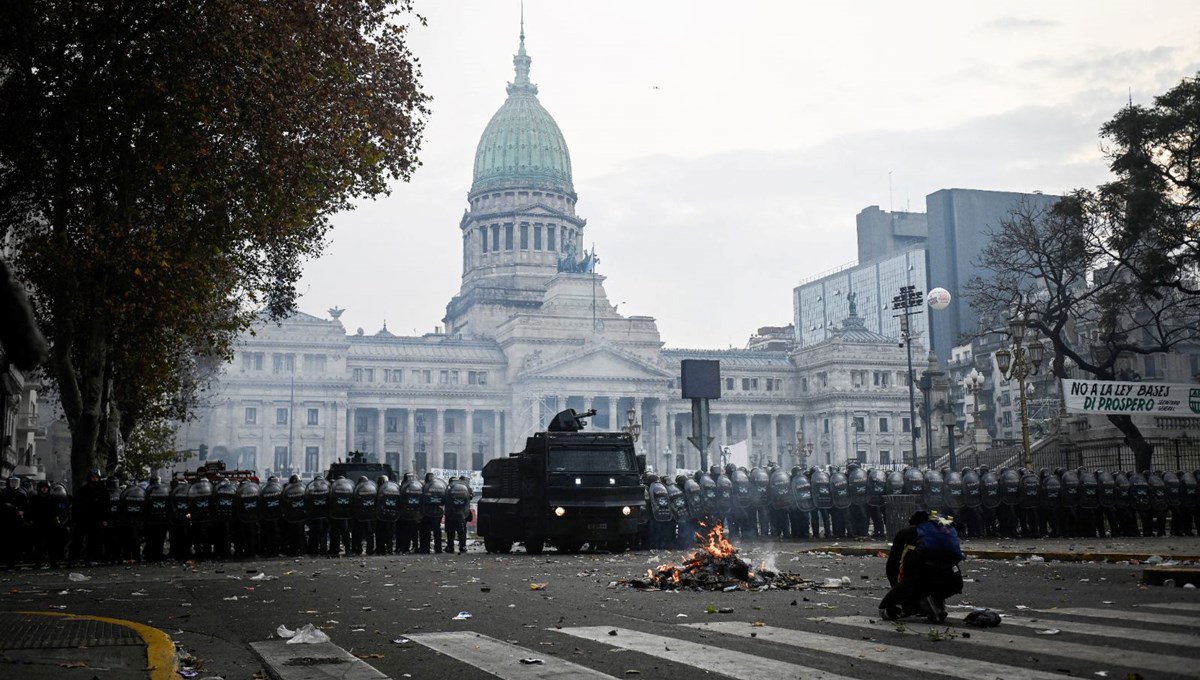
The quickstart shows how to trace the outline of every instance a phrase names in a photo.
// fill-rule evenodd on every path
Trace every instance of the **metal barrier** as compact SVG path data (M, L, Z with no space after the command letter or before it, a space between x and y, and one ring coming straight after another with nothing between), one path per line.
M917 495L910 495L898 494L884 496L884 517L886 526L892 535L900 529L906 527L911 516L920 508L922 497Z

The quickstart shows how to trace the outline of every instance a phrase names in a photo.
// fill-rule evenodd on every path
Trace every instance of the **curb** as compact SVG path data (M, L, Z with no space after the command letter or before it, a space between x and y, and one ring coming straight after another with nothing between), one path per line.
M131 621L107 617L66 613L35 611L17 611L12 613L16 614L38 616L47 616L79 620L90 620L124 627L134 631L142 640L146 647L147 665L146 670L150 680L174 680L177 676L177 661L175 645L172 639L163 631L147 625Z
M1000 560L1007 560L1027 558L1039 556L1048 561L1082 562L1086 561L1103 562L1126 562L1130 561L1145 562L1155 553L1141 552L1136 553L1122 552L1074 552L1023 550L997 550L964 548L963 553L968 557L979 559ZM807 552L824 552L855 556L873 556L881 552L887 553L889 547L826 546L812 548ZM1200 562L1200 555L1179 555L1171 554L1169 560Z

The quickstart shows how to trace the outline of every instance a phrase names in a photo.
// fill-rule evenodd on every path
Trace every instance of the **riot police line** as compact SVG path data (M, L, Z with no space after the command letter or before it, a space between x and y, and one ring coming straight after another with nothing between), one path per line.
M953 516L963 538L1069 538L1197 535L1200 524L1197 482L1200 472L1135 472L1076 469L975 468L928 470L908 467L898 470L868 469L851 462L844 471L836 467L792 468L789 472L771 465L748 470L730 465L671 478L647 475L645 481L648 513L639 538L644 548L688 547L703 524L721 520L731 539L748 537L778 539L890 539L915 510L937 511L943 516ZM896 512L885 512L890 504Z
M354 481L342 477L329 481L318 475L306 484L294 475L287 482L271 476L265 483L224 479L121 484L117 478L101 479L98 470L91 470L88 482L72 495L62 485L39 481L36 491L16 477L9 478L0 497L0 530L3 536L3 565L10 569L21 564L43 565L110 564L146 561L312 555L342 556L440 552L466 551L465 533L471 514L472 491L465 477L446 480L427 473L423 482L408 474L398 482L383 476L373 481L363 476Z

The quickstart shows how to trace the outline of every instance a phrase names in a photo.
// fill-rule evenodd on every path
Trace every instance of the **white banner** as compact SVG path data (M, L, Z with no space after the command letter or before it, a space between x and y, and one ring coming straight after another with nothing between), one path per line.
M464 470L437 468L432 468L428 470L436 476L448 481L452 478L464 477L468 478L470 486L477 499L481 495L483 486L482 472L474 470Z
M749 455L749 446L747 440L742 441L724 446L718 453L719 456L724 454L727 463L731 463L738 467L750 468ZM715 462L720 463L720 458Z
M1063 379L1066 411L1073 413L1140 415L1146 414L1200 417L1200 386L1184 384Z

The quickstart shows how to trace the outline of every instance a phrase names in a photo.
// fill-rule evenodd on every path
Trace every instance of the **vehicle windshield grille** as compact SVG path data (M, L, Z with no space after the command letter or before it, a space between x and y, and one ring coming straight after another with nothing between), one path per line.
M588 450L575 449L571 450L553 450L549 452L549 472L634 472L633 456L627 451L611 450Z

